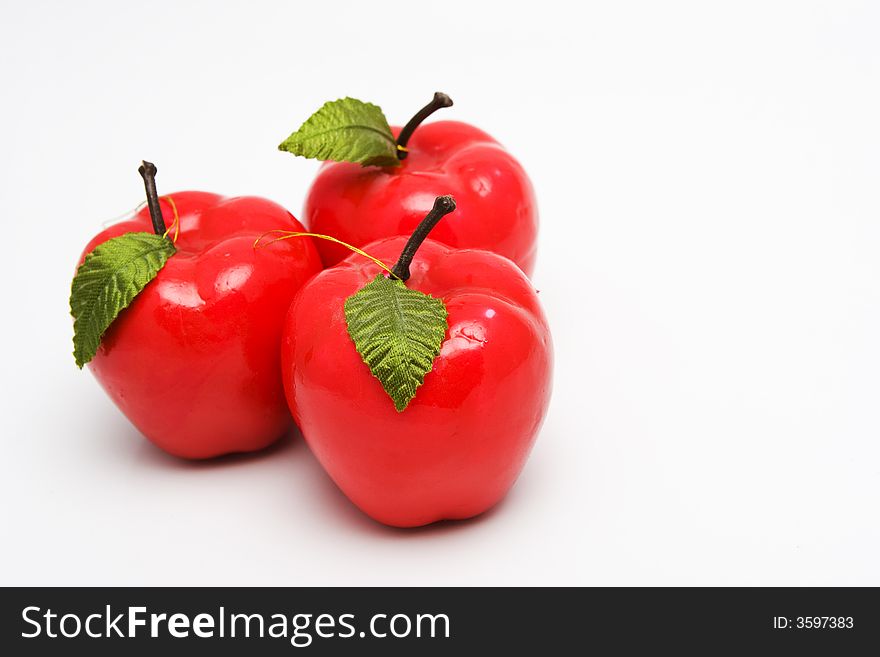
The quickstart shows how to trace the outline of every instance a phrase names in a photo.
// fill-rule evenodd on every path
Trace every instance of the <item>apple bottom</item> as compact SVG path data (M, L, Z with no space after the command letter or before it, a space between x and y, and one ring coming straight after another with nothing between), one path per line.
M116 379L113 374L101 371L100 364L89 363L90 367L102 387L132 424L153 444L173 456L189 460L203 460L229 454L252 452L266 448L285 436L293 425L285 403L276 394L274 399L252 397L252 403L243 402L240 395L228 394L225 401L217 398L217 393L227 386L217 385L201 392L186 388L185 383L167 385L165 394L160 399L160 414L155 413L155 407L142 402L144 395L130 392L130 381ZM222 381L222 376L217 376L214 383ZM178 402L181 398L187 401L184 405Z
M393 527L410 528L422 526L445 520L462 520L475 517L487 511L503 500L521 472L537 434L537 428L516 445L516 452L512 458L494 458L490 442L474 446L481 437L468 434L449 435L446 451L426 449L415 440L401 446L401 452L384 453L382 460L387 464L380 473L348 472L340 478L333 475L332 457L320 448L321 441L306 441L335 483L360 510L379 523ZM436 468L396 468L397 455L405 450L408 455L415 452L436 460ZM350 449L359 452L376 452L361 443L353 431ZM501 449L509 450L511 446L505 445Z
M139 304L123 311L105 335L97 354L88 366L108 395L134 426L155 445L172 455L187 459L206 459L231 453L250 452L265 448L286 434L292 423L283 392L278 351L270 347L280 341L280 322L271 318L284 312L281 308L272 311L266 304L252 303L253 316L231 313L232 320L219 317L210 323L216 335L211 336L174 318L174 313L158 313L153 298L145 296Z

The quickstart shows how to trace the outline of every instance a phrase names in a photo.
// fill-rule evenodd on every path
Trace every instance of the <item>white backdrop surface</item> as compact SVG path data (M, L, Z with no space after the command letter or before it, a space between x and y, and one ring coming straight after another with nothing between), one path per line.
M606 3L345 2L3 3L0 24L0 181L4 234L2 274L3 323L0 584L606 584L880 584L880 192L880 6L868 2ZM139 203L143 193L136 167L142 157L158 163L160 188L267 196L298 213L317 164L274 150L323 101L348 95L379 103L394 123L405 121L437 89L457 101L443 116L476 123L506 144L532 174L543 219L536 283L553 326L557 358L554 396L546 424L520 481L504 503L478 520L400 532L375 524L346 502L298 438L261 455L193 465L164 456L139 436L70 355L69 283L79 250L102 224Z

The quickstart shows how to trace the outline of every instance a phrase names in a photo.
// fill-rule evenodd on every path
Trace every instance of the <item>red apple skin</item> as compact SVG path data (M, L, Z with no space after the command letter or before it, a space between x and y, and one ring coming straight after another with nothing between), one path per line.
M476 127L458 121L437 121L418 126L408 143L408 156L396 167L364 167L350 162L327 162L322 166L307 195L304 208L304 221L311 231L330 235L359 247L375 240L398 235L410 235L429 210L437 196L451 194L457 200L457 210L442 221L431 233L431 238L457 248L474 248L492 251L511 259L529 276L535 265L539 217L533 187L524 169L514 157L492 137ZM317 247L325 266L333 266L351 253L338 244L319 240ZM400 128L393 128L395 138Z
M125 415L151 442L170 454L187 459L204 459L230 453L256 451L274 443L292 424L282 388L279 347L283 321L294 294L322 265L310 238L289 239L255 250L255 238L272 229L304 230L297 220L281 206L265 199L253 197L228 198L204 192L181 192L170 194L178 209L180 221L177 251L105 332L98 352L88 366L105 391ZM153 232L148 209L144 208L129 220L108 227L89 242L79 261L97 245L130 231ZM164 196L161 205L166 225L172 226L174 212Z
M512 261L488 251L455 249L428 239L415 256L407 286L444 300L448 313L448 329L438 357L406 409L400 412L359 355L348 333L343 304L347 298L373 279L382 269L356 254L317 275L300 290L290 308L282 338L282 369L288 402L310 448L340 489L365 513L383 524L409 528L445 519L465 519L482 513L503 499L523 468L544 418L551 393L552 345L548 326L531 282ZM397 237L371 243L364 250L387 263L395 262L407 238Z

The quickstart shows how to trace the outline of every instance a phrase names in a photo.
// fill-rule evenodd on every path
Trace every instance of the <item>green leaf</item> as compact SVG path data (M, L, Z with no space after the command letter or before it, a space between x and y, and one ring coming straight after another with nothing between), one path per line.
M316 112L295 132L279 145L279 149L311 159L355 162L365 166L396 166L400 164L397 154L397 145L385 116L378 106L351 98L345 98L326 103Z
M403 411L415 395L425 376L432 368L434 359L439 353L447 328L447 312L443 301L407 287L401 280L388 278L381 274L345 301L344 309L349 333L361 357L392 399L398 412Z
M74 318L74 355L77 365L80 369L95 356L103 334L118 315L156 275L176 249L170 240L165 237L145 232L132 232L111 239L99 245L85 257L73 280L70 299L71 314Z

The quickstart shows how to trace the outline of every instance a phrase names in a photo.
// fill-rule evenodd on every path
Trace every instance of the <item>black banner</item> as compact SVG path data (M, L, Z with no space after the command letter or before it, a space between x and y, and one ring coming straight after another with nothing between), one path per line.
M582 654L598 648L618 654L653 645L657 651L702 654L735 649L761 654L771 650L786 654L851 654L880 646L880 605L876 589L758 589L754 588L714 589L441 588L275 588L271 589L65 588L3 589L2 648L6 655L61 655L75 649L91 655L148 654L176 655L209 654L324 654L447 655L509 650L514 654Z

